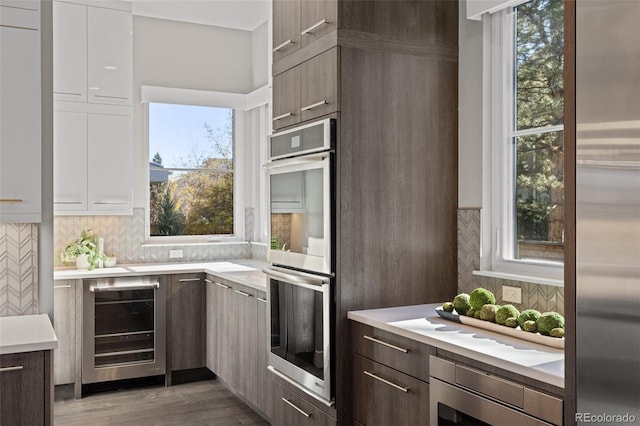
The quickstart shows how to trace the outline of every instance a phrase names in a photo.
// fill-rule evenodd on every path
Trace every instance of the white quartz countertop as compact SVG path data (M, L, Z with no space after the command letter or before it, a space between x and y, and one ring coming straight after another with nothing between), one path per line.
M120 265L110 268L97 268L91 271L73 269L55 270L54 275L54 280L92 279L161 274L190 273L207 273L245 285L266 292L266 275L261 271L268 263L256 260L230 260L232 261L185 263L134 264Z
M0 317L0 355L54 349L58 347L58 341L49 317L45 314L38 315L28 315L20 316Z
M434 309L442 304L430 304L348 312L348 318L355 321L378 328L463 356L483 362L564 389L564 351L466 325L446 320L438 316Z

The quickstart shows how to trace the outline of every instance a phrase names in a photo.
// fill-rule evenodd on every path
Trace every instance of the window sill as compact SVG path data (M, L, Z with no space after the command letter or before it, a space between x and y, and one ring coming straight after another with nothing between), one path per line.
M248 244L250 243L246 241L230 240L201 241L159 241L157 242L148 240L141 244L142 247L167 247L190 246L203 246L226 245L233 244L237 245Z
M565 280L530 275L526 275L509 273L497 271L482 270L480 271L473 271L473 275L489 277L515 281L526 282L559 287L563 287Z

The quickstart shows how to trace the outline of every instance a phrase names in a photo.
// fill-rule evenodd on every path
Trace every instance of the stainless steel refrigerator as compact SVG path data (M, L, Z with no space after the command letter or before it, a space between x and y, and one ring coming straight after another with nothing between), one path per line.
M636 424L640 424L640 0L576 0L576 287L576 313L577 423L610 424L628 422L634 415Z

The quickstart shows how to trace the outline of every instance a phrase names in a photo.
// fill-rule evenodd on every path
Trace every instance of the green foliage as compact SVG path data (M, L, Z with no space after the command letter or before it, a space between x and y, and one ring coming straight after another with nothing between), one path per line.
M536 321L536 325L538 332L544 335L550 335L551 330L557 328L564 328L565 321L563 316L555 312L546 312L541 314L539 318Z
M494 294L490 291L484 288L478 287L471 292L469 301L471 306L475 311L479 312L482 307L487 304L495 304L496 300Z
M79 238L68 243L62 254L62 260L65 262L74 262L77 256L86 254L90 265L89 269L92 270L98 265L98 260L106 258L103 253L101 257L98 252L98 236L89 230L82 230Z
M159 183L153 187L151 194L152 211L151 224L151 235L156 236L164 236L183 235L185 221L183 215L178 211L175 199L171 194L170 185L163 183Z
M495 316L495 320L497 324L506 325L507 319L511 318L515 318L521 313L512 305L508 304L500 307L497 311Z
M533 321L535 322L540 316L540 312L534 309L526 309L519 314L517 318L518 323L521 328L524 329L524 323L527 321Z
M152 160L152 162L153 162L161 166L163 161L161 155L157 152L156 152Z
M563 123L564 91L563 71L564 67L564 37L563 20L564 8L562 0L533 0L517 7L516 74L516 95L515 102L517 130L559 125ZM517 240L525 240L562 242L563 228L563 131L516 137L516 180Z
M455 296L453 300L453 306L459 315L465 315L471 307L469 300L470 300L470 296L466 293L462 293Z
M500 307L498 305L492 304L486 304L481 307L481 308L479 312L480 319L486 321L495 322L496 313Z

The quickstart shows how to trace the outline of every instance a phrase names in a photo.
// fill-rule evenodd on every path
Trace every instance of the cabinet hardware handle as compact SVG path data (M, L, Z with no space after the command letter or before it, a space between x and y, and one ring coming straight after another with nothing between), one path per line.
M393 349L404 353L408 353L410 351L408 350L391 344L366 335L364 335L364 339L374 342Z
M67 92L61 92L57 91L53 93L56 94L68 95L77 96L82 96L82 94L81 93Z
M306 29L301 32L301 35L304 35L312 33L312 31L318 28L324 24L328 24L330 22L326 19L324 19Z
M80 201L54 201L54 204L72 205L79 205L83 203Z
M60 285L56 286L54 285L53 289L58 289L71 288L71 285Z
M257 300L261 302L265 303L268 301L264 298L262 298L258 297Z
M14 199L6 198L8 199L2 198L4 199L0 199L0 203L13 204L23 203L24 201L21 199Z
M391 382L365 370L363 370L364 374L373 378L390 386L406 393L411 389L407 388L406 388Z
M316 107L324 105L329 103L325 100L322 100L322 101L306 106L302 108L301 107L301 112L311 110Z
M204 279L205 282L208 283L212 283L214 282L208 279Z
M115 99L120 100L125 100L129 99L127 97L111 96L101 95L95 94L91 96L93 96L97 98Z
M130 204L127 202L119 202L113 201L115 202L107 201L98 201L93 203L93 204L98 205L125 205Z
M295 115L291 112L288 112L286 113L273 118L272 121L279 121L279 120Z
M251 297L253 296L249 293L239 290L233 290L237 293L245 297Z
M279 51L290 44L295 44L295 42L291 39L289 39L274 48L272 52L274 53Z
M296 410L301 414L306 417L309 418L313 415L309 413L307 413L298 407L293 403L289 400L283 397L280 399L286 403Z
M14 366L10 367L0 368L0 374L1 372L5 372L21 370L24 368L21 364L20 366Z
M179 279L179 282L190 282L199 281L202 279L198 278L185 278L183 279Z
M225 289L229 289L231 287L224 284L216 282L215 284L220 287Z

